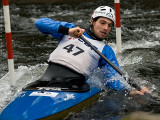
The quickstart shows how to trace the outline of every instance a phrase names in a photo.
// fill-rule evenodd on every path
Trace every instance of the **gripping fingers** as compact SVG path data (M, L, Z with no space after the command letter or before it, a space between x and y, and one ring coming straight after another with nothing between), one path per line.
M149 89L147 87L143 87L141 90L142 93L150 93Z
M84 29L82 29L79 27L77 27L77 33L76 33L78 37L82 35L84 33Z
M143 94L148 93L149 95L150 92L148 88L147 87L143 87L139 92L138 90L132 91L131 90L130 95L145 95Z
M83 34L85 30L80 28L81 27L77 27L69 29L69 35L73 37L77 38Z

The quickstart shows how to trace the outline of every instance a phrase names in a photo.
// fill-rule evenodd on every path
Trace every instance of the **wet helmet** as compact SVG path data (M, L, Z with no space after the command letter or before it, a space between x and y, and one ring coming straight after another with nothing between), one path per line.
M94 19L98 17L104 17L110 19L112 22L113 20L114 27L115 25L115 12L111 7L107 6L101 6L99 7L93 12L92 17Z

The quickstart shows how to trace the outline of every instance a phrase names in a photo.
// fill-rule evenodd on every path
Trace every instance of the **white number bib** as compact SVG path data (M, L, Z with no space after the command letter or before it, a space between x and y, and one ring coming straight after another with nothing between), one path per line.
M99 55L96 55L98 54L93 51L95 50L93 50L79 38L78 39L71 37L67 35L65 35L61 41L56 49L50 54L49 61L50 61L64 65L84 75L89 75L94 69L98 67ZM103 48L105 45L103 42L95 40L90 39L86 37L85 38L101 52Z

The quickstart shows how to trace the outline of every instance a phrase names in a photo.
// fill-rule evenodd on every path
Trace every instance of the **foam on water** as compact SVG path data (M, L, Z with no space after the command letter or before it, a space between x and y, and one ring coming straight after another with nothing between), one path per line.
M13 91L11 91L8 79L8 74L7 74L1 78L0 81L0 112L1 110L6 104L6 102L9 102L11 98L12 95L13 97L12 92Z
M20 91L23 87L29 83L39 79L43 74L45 70L47 65L45 64L39 64L37 65L28 67L26 66L19 66L18 69L15 70L15 75L16 83L15 87L11 87L9 83L9 75L8 73L1 78L0 81L0 112L8 102L12 100L18 91Z
M116 44L114 43L108 43L109 46L111 46L115 53L119 62L120 66L131 65L133 64L142 62L142 60L144 55L136 53L136 51L131 54L130 53L128 54L124 51L128 50L137 49L154 48L155 46L159 46L160 44L160 40L158 39L154 39L157 38L160 36L160 32L159 31L155 31L151 33L150 34L147 30L140 28L138 28L134 30L134 34L136 35L137 34L141 34L139 33L143 32L150 37L146 39L145 37L139 40L132 40L132 39L127 41L123 41L123 36L122 39L122 53L123 51L122 55L117 53L117 51ZM157 30L160 29L160 27L156 27ZM124 52L127 55L123 55ZM126 27L125 29L127 29Z
M26 66L22 66L18 67L18 69L16 71L17 75L16 76L17 78L16 83L16 87L21 89L23 87L27 84L36 80L40 78L43 74L46 68L47 64L39 64L37 65L28 67Z

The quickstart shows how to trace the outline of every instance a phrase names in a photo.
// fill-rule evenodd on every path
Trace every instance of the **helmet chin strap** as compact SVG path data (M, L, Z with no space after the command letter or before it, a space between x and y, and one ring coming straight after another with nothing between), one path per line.
M90 25L88 30L87 28L87 34L89 35L94 39L100 41L104 40L100 38L95 35L93 31L93 26L91 25Z

